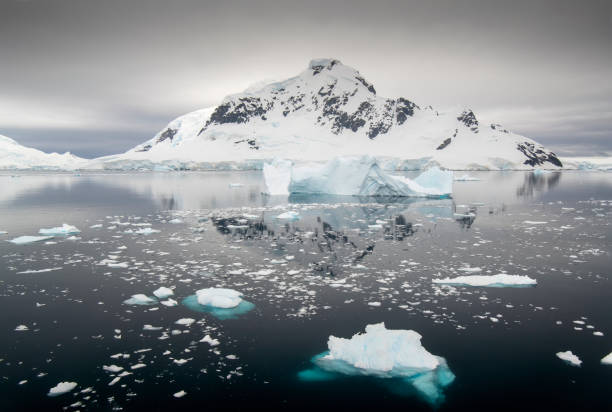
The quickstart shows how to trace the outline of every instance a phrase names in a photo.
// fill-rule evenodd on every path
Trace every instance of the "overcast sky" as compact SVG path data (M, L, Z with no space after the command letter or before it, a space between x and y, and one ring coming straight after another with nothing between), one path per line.
M178 115L219 102L227 94L238 92L261 79L281 79L297 75L315 57L334 57L360 71L382 97L406 97L417 103L443 109L459 105L471 107L481 121L494 122L539 141L561 155L587 155L612 154L612 0L521 0L503 1L485 0L361 1L307 0L244 1L148 0L0 0L0 133L45 151L71 151L86 158L120 152L148 139Z

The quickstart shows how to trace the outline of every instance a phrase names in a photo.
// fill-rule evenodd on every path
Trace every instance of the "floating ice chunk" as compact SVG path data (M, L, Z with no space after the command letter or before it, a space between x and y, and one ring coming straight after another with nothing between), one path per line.
M171 220L167 223L174 224L179 224L183 223L183 220L182 220L178 218L175 218Z
M77 386L77 382L61 382L56 385L56 386L51 388L48 393L48 396L53 397L61 395L67 393L71 391Z
M177 306L178 304L179 303L175 300L170 298L168 299L160 302L160 303L165 306L170 307Z
M94 229L98 228L102 228L103 225L101 224L93 224L95 225L91 225L90 228Z
M379 307L381 306L381 302L373 301L372 302L368 302L369 307L370 306Z
M111 262L107 263L107 266L111 268L128 268L129 264L126 262L118 262L120 263L114 262Z
M78 234L82 231L75 227L75 226L64 223L61 227L47 228L49 229L43 228L39 230L39 234L47 236L64 236Z
M381 378L403 378L404 382L413 386L431 403L439 403L443 398L442 389L450 384L454 379L454 375L447 366L445 360L428 352L421 344L421 335L412 330L386 330L384 323L366 325L364 334L355 334L351 339L347 339L330 336L328 342L328 351L313 358L313 362L324 371L349 375L369 375ZM311 370L301 373L300 378L305 373L309 379L314 371L316 375L322 375L316 371ZM332 378L328 375L322 374L325 379Z
M572 365L573 366L580 366L582 362L579 358L570 351L567 351L563 352L557 352L556 355L559 358Z
M147 235L160 232L160 230L153 229L149 227L147 227L134 231L133 232L134 234Z
M145 365L147 364L139 363L138 364L132 365L130 368L133 370L139 369L147 366Z
M157 298L162 299L166 298L170 296L174 295L174 293L172 289L165 287L162 286L154 291L153 293Z
M163 327L155 327L149 324L145 324L143 327L143 330L152 331L157 331L163 329Z
M22 236L9 240L9 242L19 245L29 244L32 243L46 240L51 239L54 237L52 236Z
M123 370L123 367L112 364L113 365L105 366L107 365L103 365L103 370L109 372L113 373L117 373Z
M25 325L18 325L15 329L15 331L29 331L29 327Z
M173 394L174 397L176 398L180 398L186 395L187 393L186 391L182 390L180 391L179 391Z
M337 157L323 165L315 165L296 167L292 168L289 192L294 193L370 196L387 196L391 197L404 196L424 197L429 196L447 196L452 193L452 172L446 172L436 168L429 169L414 180L399 176L393 176L388 174L381 169L373 157L364 156L360 157Z
M533 286L537 284L537 281L527 276L517 275L498 274L496 275L479 275L461 276L454 278L432 279L432 283L439 284L457 285L466 286L499 287L518 287Z
M479 267L465 267L458 269L458 270L469 273L475 273L480 272L483 270Z
M181 318L175 322L175 324L187 326L188 327L195 322L195 319L191 318Z
M211 338L210 335L205 335L200 341L200 342L207 343L211 346L216 346L220 344L219 340Z
M292 169L292 162L287 160L275 159L270 163L265 163L263 167L263 171L266 187L266 193L273 195L289 195L289 187L291 179Z
M238 306L242 301L242 293L232 289L218 288L207 288L196 291L197 300L199 304L219 308L233 308Z
M143 294L136 294L131 296L131 298L124 301L125 304L132 305L151 305L156 303L158 302L154 299L149 297Z
M601 363L607 365L612 365L612 352L601 359Z
M294 211L287 211L276 216L276 219L283 220L289 220L293 221L301 219L300 218L300 214Z
M545 221L533 221L527 220L523 222L524 224L533 225L543 225L549 223Z
M17 274L30 274L43 273L60 270L63 268L61 267L53 267L55 268L50 268L35 270L28 270L17 272Z

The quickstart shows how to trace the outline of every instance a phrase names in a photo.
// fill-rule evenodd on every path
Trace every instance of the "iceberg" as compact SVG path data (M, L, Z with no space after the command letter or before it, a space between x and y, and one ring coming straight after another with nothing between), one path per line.
M60 382L54 387L50 388L49 393L48 391L48 396L53 397L61 395L67 393L71 391L77 386L77 382Z
M527 276L517 275L498 274L496 275L479 275L461 276L454 278L432 279L432 283L439 284L484 287L518 287L535 286L537 281Z
M128 299L123 302L124 304L133 305L151 305L156 303L158 302L154 299L149 297L143 294L134 294L136 295L132 295L130 299Z
M161 287L157 289L153 292L153 293L156 297L160 299L164 299L174 294L173 290L166 287Z
M443 171L435 166L427 170L414 180L399 176L390 175L383 171L374 157L366 156L359 157L337 157L324 164L309 164L298 166L290 166L290 162L284 160L281 167L279 162L264 165L264 175L269 193L280 194L319 194L357 196L394 197L447 197L452 193L453 171Z
M263 167L263 171L266 187L266 193L272 195L288 195L289 193L288 189L291 178L292 162L287 160L275 159L270 163L265 163Z
M408 384L415 388L429 403L436 404L442 401L444 397L442 391L447 386L452 383L455 377L448 367L444 358L431 354L421 344L422 335L412 330L388 330L383 323L366 325L365 333L358 333L349 339L330 336L328 342L328 351L314 357L312 361L318 368L300 372L299 377L303 380L329 380L333 378L334 374L370 376L389 379L400 379L402 383Z
M46 240L51 239L54 237L52 236L22 236L9 240L9 242L19 245L29 244L32 243Z
M607 365L612 365L612 352L606 356L605 357L601 359L601 363Z
M557 351L556 356L569 364L573 366L581 366L582 361L575 355L570 351L566 351L564 352L558 352Z
M64 223L61 227L47 228L43 228L39 230L39 234L47 236L66 236L80 233L80 230L74 226Z
M211 306L217 308L222 308L224 309L237 307L242 301L242 293L232 289L220 288L207 288L196 291L197 300L200 305Z

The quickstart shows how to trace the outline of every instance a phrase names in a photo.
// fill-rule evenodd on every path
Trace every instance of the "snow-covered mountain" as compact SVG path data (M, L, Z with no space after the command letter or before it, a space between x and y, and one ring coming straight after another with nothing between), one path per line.
M498 124L482 125L470 109L441 113L429 106L423 107L405 98L386 98L378 96L374 87L356 70L334 59L312 60L305 71L295 77L227 97L218 106L189 113L172 121L152 139L122 154L97 159L91 167L131 169L169 168L174 169L241 168L261 168L264 159L283 158L298 161L322 161L338 156L367 154L376 157L384 169L418 169L434 163L450 169L529 169L534 167L559 168L562 164L556 155L531 139L512 133Z
M53 153L46 153L39 150L21 145L12 139L0 134L0 170L24 170L28 169L45 170L73 170L84 166L88 160L72 155L69 151L63 154Z

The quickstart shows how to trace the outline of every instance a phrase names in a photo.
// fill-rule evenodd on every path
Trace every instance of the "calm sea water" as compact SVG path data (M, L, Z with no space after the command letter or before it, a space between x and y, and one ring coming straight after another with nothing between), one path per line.
M236 409L265 405L271 408L301 409L400 408L407 410L611 410L612 367L600 364L600 359L612 351L612 298L610 242L612 231L612 174L569 172L536 175L526 172L471 172L481 181L455 182L453 198L434 200L362 199L351 197L266 197L261 194L263 182L260 173L193 173L93 174L0 174L0 230L9 232L0 237L0 410L121 410ZM391 329L413 329L421 334L426 350L445 359L456 378L436 404L415 389L397 380L339 375L324 381L301 381L298 373L312 367L311 358L326 350L329 335L348 338L369 324L383 322ZM197 310L181 303L200 288L227 287L241 291L253 307L229 317ZM536 288L482 288L434 285L431 279L464 275L464 267L481 267L479 274L509 273L538 279ZM65 223L79 227L80 235L16 246L7 240ZM136 293L149 295L160 286L174 287L176 305L133 306L122 303ZM48 390L63 380L79 384L68 394L48 398ZM554 354L569 349L583 361L581 367L570 366ZM285 211L296 211L300 219L289 221L274 218ZM215 346L200 341L206 334L220 342ZM102 369L105 364L123 367L119 373ZM191 325L175 323L184 317L195 320ZM457 220L457 215L470 212L475 217ZM150 235L134 233L145 228L155 229ZM172 395L185 390L181 399ZM14 330L22 324L29 330Z

